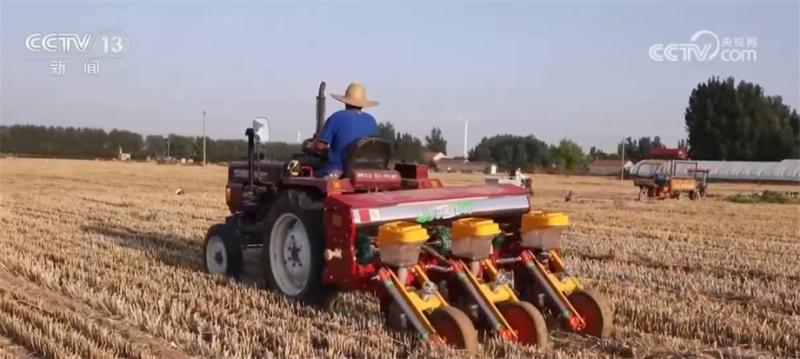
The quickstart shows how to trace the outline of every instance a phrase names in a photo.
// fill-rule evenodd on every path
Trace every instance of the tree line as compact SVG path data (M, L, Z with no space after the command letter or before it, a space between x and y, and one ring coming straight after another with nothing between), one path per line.
M378 124L378 131L377 136L392 145L392 156L394 160L409 162L422 162L424 151L442 152L446 155L446 149L447 141L442 137L442 133L440 129L436 127L432 128L431 136L426 136L425 144L418 138L406 132L397 132L391 122L382 122Z
M800 117L795 110L784 104L781 96L767 96L761 86L743 81L736 83L732 76L722 81L717 77L713 77L705 83L701 83L692 91L684 118L688 136L689 154L691 158L703 160L752 161L775 161L790 158L800 158Z
M691 93L684 120L688 137L679 141L677 146L688 150L691 158L707 160L777 161L789 158L800 158L800 119L796 111L784 104L780 96L767 96L760 86L742 81L736 84L733 78L723 80L712 78L705 83L699 84ZM86 158L115 156L120 148L136 159L166 156L168 150L171 157L202 160L202 137L182 136L171 134L166 137L154 135L143 136L133 132L115 129L108 132L101 129L23 125L0 126L0 152L36 155ZM646 158L652 148L665 147L659 136L627 137L618 145L616 153L606 153L592 146L587 154L576 142L565 138L555 144L548 144L532 135L501 134L484 138L467 153L470 160L492 162L504 167L513 168L556 167L569 170L581 170L595 159L619 159L623 151L625 159L635 162ZM378 136L392 145L394 159L400 161L421 162L425 151L447 153L447 143L440 128L436 127L422 140L407 132L397 131L391 121L378 124ZM214 140L206 137L208 161L215 162L235 160L246 156L246 140ZM266 153L271 159L286 160L299 151L299 145L278 142L268 144Z
M761 86L743 81L736 84L732 77L724 80L714 77L698 85L691 93L684 119L688 138L679 140L676 147L688 150L689 158L701 160L752 161L775 161L800 158L800 117L795 110L784 104L780 96L767 96ZM585 168L588 162L597 159L619 159L623 152L625 159L634 162L647 158L652 149L666 147L659 136L633 138L628 136L618 145L616 153L606 153L592 146L588 154L584 154L582 148L569 139L563 139L556 145L547 146L543 141L536 139L533 135L523 136L504 134L485 138L468 153L471 160L491 161L507 167L542 167L553 166L570 170Z
M170 157L191 159L202 162L203 152L203 137L172 135L165 136L153 135L143 136L135 132L114 129L107 132L102 129L25 125L13 125L11 126L0 126L0 152L51 157L86 158L111 158L116 156L120 150L131 155L135 159ZM247 140L215 139L206 138L206 146L207 160L211 162L224 162L242 159L247 155ZM299 145L280 142L272 142L265 145L264 153L269 158L277 160L288 160L292 154L299 152Z

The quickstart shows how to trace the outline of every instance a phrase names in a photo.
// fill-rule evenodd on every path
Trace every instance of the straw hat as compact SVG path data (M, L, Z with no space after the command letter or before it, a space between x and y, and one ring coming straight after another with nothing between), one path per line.
M368 100L366 95L366 91L363 85L356 83L350 83L347 88L344 95L331 94L331 96L337 100L349 105L362 108L376 106L380 102Z

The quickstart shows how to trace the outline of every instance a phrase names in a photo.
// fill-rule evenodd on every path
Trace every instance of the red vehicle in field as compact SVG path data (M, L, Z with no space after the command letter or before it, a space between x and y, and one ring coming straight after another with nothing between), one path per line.
M344 173L340 180L313 177L326 155L306 149L286 164L258 160L258 129L248 129L248 161L229 163L226 199L231 214L224 223L209 228L205 248L205 266L210 273L236 277L242 270L243 247L261 246L264 272L269 288L311 305L324 307L334 292L356 290L375 293L388 326L416 331L422 339L448 343L470 351L477 348L477 327L506 339L543 347L547 341L546 317L551 317L564 328L580 333L602 337L610 335L612 317L605 296L584 287L575 277L567 274L561 258L558 237L569 221L565 215L531 211L528 190L512 185L481 185L465 187L444 187L438 179L430 178L425 165L398 163L390 168L391 145L377 138L365 138L351 145L344 161ZM324 115L324 82L317 98L317 128L319 133Z

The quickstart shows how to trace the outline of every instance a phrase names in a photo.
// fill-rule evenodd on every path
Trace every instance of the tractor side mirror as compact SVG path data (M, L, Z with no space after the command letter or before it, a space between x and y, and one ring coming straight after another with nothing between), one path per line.
M269 122L267 118L254 118L252 127L256 138L257 143L266 143L270 141L270 131Z

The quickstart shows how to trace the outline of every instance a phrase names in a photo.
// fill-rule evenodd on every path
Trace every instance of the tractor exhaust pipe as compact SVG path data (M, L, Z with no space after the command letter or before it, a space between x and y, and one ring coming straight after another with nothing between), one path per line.
M252 187L254 183L254 139L255 133L253 128L248 128L245 133L248 139L248 148L247 152L248 156L248 184Z
M319 86L318 95L316 98L316 136L318 137L322 130L324 124L326 112L326 100L324 92L325 90L326 84L323 80Z

